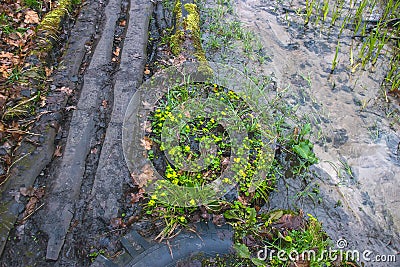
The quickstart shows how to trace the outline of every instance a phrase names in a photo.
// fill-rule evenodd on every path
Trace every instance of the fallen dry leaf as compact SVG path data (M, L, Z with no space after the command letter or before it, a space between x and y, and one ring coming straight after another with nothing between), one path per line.
M142 101L143 108L146 109L152 109L153 108L153 104L152 106L149 102L145 101Z
M139 193L131 193L131 199L130 203L132 204L136 203L140 201L140 199L144 198L144 194L145 190L141 188L140 188L138 192Z
M29 186L31 187L25 188L27 187L21 187L20 190L21 195L26 196L33 196L34 192L35 191L33 187Z
M13 64L18 64L20 60L20 57L13 54L13 53L1 51L0 56L0 62L5 65L11 66Z
M54 155L54 157L61 157L62 155L62 146L58 145L55 150Z
M13 40L17 40L20 39L20 35L17 34L17 32L13 32L8 35L9 39Z
M0 94L0 106L4 106L4 104L7 100L7 97L2 94Z
M122 20L121 22L120 20L119 26L125 27L126 25L126 20Z
M152 128L151 123L150 121L145 121L142 125L144 130L146 131L144 132L150 133L152 132Z
M30 215L35 211L35 208L38 201L39 201L37 197L34 196L30 198L26 206L25 205L25 210L23 214L23 217L24 219ZM21 222L22 224L26 221L24 220Z
M238 201L242 203L242 204L246 206L248 203L248 199L246 197L238 196Z
M46 67L45 66L45 71L46 77L48 77L52 74L53 70L53 67L50 68Z
M144 72L145 75L149 75L151 72L147 67Z
M60 88L55 91L59 91L64 93L69 96L73 93L73 90L67 87L64 86Z
M120 53L120 48L118 47L116 47L115 52L114 50L113 54L118 57Z
M30 24L30 23L37 24L39 23L39 18L38 14L35 11L29 10L27 11L26 12L24 22Z
M10 38L5 38L6 43L12 46L19 47L23 46L24 45L24 41L22 40L16 40L16 41Z
M3 78L7 79L10 75L10 73L9 68L5 67L4 66L3 64L1 67L0 65L0 71ZM4 104L0 105L3 106L3 105Z
M155 178L153 169L152 168L149 164L146 164L142 169L140 174L138 175L134 173L131 174L131 176L135 183L140 187L144 187L148 182L148 181L152 181Z
M141 141L141 145L147 150L151 150L151 148L153 144L153 142L149 137L145 136Z
M108 105L108 101L106 100L102 100L102 104L103 108L105 108L106 109Z
M67 106L69 107L65 107L66 112L67 111L76 110L76 106Z
M282 217L275 223L274 224L275 227L280 228L287 230L298 230L304 228L306 224L306 222L303 216L304 214L302 210L300 210L299 215L287 214L282 215Z

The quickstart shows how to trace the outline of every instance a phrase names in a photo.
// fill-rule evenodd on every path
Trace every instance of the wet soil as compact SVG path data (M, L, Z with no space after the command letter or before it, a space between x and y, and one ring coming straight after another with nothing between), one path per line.
M57 264L64 266L84 266L90 263L89 255L93 247L93 239L100 233L107 232L108 223L102 222L93 223L94 219L87 207L91 197L90 193L94 182L94 178L112 109L113 101L113 87L114 73L118 68L121 56L118 51L122 46L127 24L129 3L124 1L114 6L122 11L116 12L114 24L110 28L110 16L105 9L107 4L96 1L88 1L84 5L71 32L67 50L50 86L52 91L47 99L49 107L57 107L57 113L49 114L58 117L60 126L55 137L55 145L58 151L53 160L40 174L32 186L36 188L45 188L46 195L38 204L65 203L73 203L69 211L73 216L69 233L66 237L66 242ZM60 168L65 162L59 157L68 153L67 138L77 125L72 125L84 121L86 116L73 116L75 110L82 110L82 104L78 100L87 98L85 88L89 83L86 77L90 75L90 66L102 59L101 55L106 55L108 60L102 67L98 75L101 79L101 86L96 88L97 99L93 107L94 114L91 134L80 136L75 138L83 138L89 145L90 153L85 153L82 162L85 166L81 184L77 181L72 183L78 185L78 191L74 193L64 186L59 193L56 192L57 180L55 176L59 175ZM2 266L54 266L54 262L49 261L49 250L47 242L51 236L51 230L45 226L57 216L66 216L60 209L53 215L47 205L36 205L42 208L36 211L32 219L23 224L18 224L12 231L1 261ZM99 39L105 35L112 42L105 48L110 50L105 52L104 42L99 45ZM20 205L22 211L24 205L27 201L22 196ZM63 95L63 103L56 97L57 93ZM102 240L108 238L99 238L104 246L111 243ZM29 182L20 182L21 186L29 186ZM52 157L54 149L47 152ZM60 230L58 234L64 235ZM116 246L111 244L113 250Z
M159 224L140 219L141 208L139 204L131 204L131 195L139 192L133 183L123 158L121 144L121 131L124 108L139 84L160 68L179 62L162 43L163 30L172 26L171 15L158 0L155 5L139 1L109 1L104 2L92 1L86 2L72 31L64 62L54 76L53 86L54 92L63 87L70 88L73 92L67 99L63 112L54 114L62 120L59 130L54 132L56 142L53 148L60 146L63 157L56 157L44 168L39 168L33 187L46 189L46 193L37 206L44 204L23 224L18 224L11 232L0 262L0 266L88 266L97 255L104 254L112 260L122 253L121 237L127 234L128 229L136 229L145 237L155 236L159 231ZM322 221L325 229L334 241L344 237L348 242L349 248L361 250L368 249L377 254L397 254L400 249L400 219L398 210L399 198L397 187L400 181L399 128L390 115L398 112L397 104L386 103L379 90L386 63L384 58L375 69L348 74L347 63L348 47L344 44L337 72L330 76L330 66L337 41L321 34L316 30L304 28L295 18L288 24L286 10L291 9L273 1L236 1L234 7L240 21L259 36L269 58L265 63L256 65L240 53L222 57L220 53L207 52L208 59L233 65L243 70L244 65L272 78L274 84L266 89L280 93L290 85L291 90L284 100L291 105L300 104L299 117L307 113L315 127L315 151L321 160L307 179L297 179L289 173L278 182L277 189L264 209L302 209L312 214ZM23 195L17 205L20 219L28 198ZM147 42L148 24L151 38ZM153 17L148 16L154 7ZM94 91L86 91L91 85ZM22 184L15 188L18 192Z

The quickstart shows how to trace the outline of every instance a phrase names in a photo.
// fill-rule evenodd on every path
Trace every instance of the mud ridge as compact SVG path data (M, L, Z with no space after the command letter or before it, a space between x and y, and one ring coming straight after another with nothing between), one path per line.
M121 57L118 51L122 48L126 32L126 22L128 19L129 1L121 1L121 12L115 26L113 45L113 57L110 66L108 79L101 90L98 97L101 103L96 112L94 120L95 120L94 133L91 137L90 146L90 151L85 161L85 169L80 190L79 199L75 208L75 213L72 222L73 227L67 235L63 249L63 253L60 255L62 264L72 265L77 264L81 266L87 266L90 260L87 256L93 252L93 243L96 242L96 237L110 230L107 227L108 223L94 219L88 207L91 200L90 193L94 184L97 169L108 125L110 121L114 98L113 89L115 82L115 75L118 70ZM109 250L114 250L119 249L114 239L112 243L107 237L101 237L99 246L109 244Z

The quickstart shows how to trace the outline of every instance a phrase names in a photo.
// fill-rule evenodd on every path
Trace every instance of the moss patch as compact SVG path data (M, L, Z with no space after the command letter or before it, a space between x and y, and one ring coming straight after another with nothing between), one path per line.
M206 62L205 52L204 51L201 44L200 27L200 18L197 6L196 4L185 4L184 7L188 12L187 16L184 20L184 24L185 30L190 32L191 33L191 37L195 51L195 56L199 62Z
M170 38L170 44L171 50L174 55L178 55L181 53L185 40L189 40L193 46L194 51L194 55L199 62L206 62L206 56L201 44L200 29L200 17L197 5L195 4L185 4L183 7L187 12L187 16L183 17L182 4L180 0L177 0L175 4L173 12L175 16L175 32Z
M9 202L5 203L0 203L0 255L3 250L6 243L7 237L8 239L9 230L12 228L17 217L9 211L10 207L11 206Z
M180 0L177 0L175 4L173 12L175 16L175 32L170 38L170 44L171 50L174 55L178 55L181 51L181 47L183 42L184 34L182 27L182 4Z
M58 39L59 30L63 21L68 15L69 13L78 2L77 0L60 0L58 6L47 14L46 15L41 22L38 27L38 31L42 38L40 40L39 47L35 51L47 52L51 50L53 46L51 43Z

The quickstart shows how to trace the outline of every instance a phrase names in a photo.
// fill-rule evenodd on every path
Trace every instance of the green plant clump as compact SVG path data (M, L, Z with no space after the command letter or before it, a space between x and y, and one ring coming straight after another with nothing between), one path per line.
M265 160L262 151L264 146L270 146L272 141L262 138L260 123L241 96L232 91L214 84L200 83L191 83L184 85L178 85L170 89L166 95L159 100L149 119L150 128L144 141L148 146L148 155L153 165L169 183L178 186L203 188L217 179L231 187L238 195L233 205L229 199L217 199L213 202L202 205L203 212L211 214L241 217L246 217L246 223L241 226L246 227L254 221L256 209L268 201L268 196L274 185L277 177L281 176L282 164L276 158L261 181L254 185L252 179L256 172L263 168ZM243 148L249 151L248 155L231 158L233 144L230 140L230 125L221 125L221 118L232 115L227 111L222 110L210 117L199 115L182 109L182 104L199 96L214 98L235 110L237 116L242 120L247 136L243 141ZM186 226L199 211L196 196L189 200L190 208L179 207L160 201L166 194L162 191L156 192L148 198L145 210L148 215L164 218L166 226L159 238L163 238L173 235L178 226ZM277 133L279 141L295 160L299 168L294 173L299 176L311 165L318 161L313 151L313 144L306 138L311 130L310 124L305 124L298 133L294 133L289 137L284 130L285 126L278 117L274 127L280 128ZM167 120L177 125L181 119L187 119L179 131L166 135L171 136L177 135L179 141L172 146L167 144L163 138L163 128ZM202 165L207 167L194 170L189 170L178 162L196 161L201 159L205 160ZM222 175L229 165L233 166L233 181ZM214 153L204 154L201 147L209 149L214 146ZM187 196L181 196L179 190L173 194L178 198L187 198Z
M310 214L308 214L308 220L304 218L302 211L298 214L291 211L277 210L267 213L257 213L254 209L248 208L244 208L240 203L235 203L237 209L233 212L228 210L224 215L233 226L235 231L234 244L235 254L221 256L211 259L204 259L201 266L265 266L273 267L306 266L314 267L325 266L333 266L342 267L359 266L354 262L357 260L350 257L346 254L333 249L333 242L329 239L320 222Z

